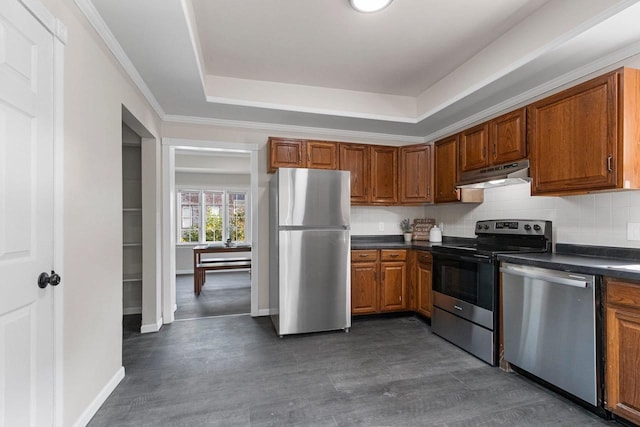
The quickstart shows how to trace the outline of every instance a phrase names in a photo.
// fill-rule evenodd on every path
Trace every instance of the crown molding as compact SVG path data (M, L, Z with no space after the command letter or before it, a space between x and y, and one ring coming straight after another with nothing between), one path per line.
M531 89L466 118L436 132L429 134L424 137L425 141L431 142L465 129L478 123L496 116L511 108L515 108L521 106L545 95L552 91L570 83L617 64L635 55L640 54L640 42L636 42L563 75Z
M369 132L353 131L328 128L306 127L302 126L267 123L208 118L174 115L167 115L162 119L166 122L182 124L190 124L225 127L276 132L301 133L306 133L331 136L335 137L361 139L370 139L384 141L404 142L410 144L424 143L425 138L413 136L386 134Z
M165 116L165 112L151 91L146 84L136 68L126 54L124 50L104 21L90 0L74 0L75 3L85 16L99 35L136 86L154 110L161 119Z

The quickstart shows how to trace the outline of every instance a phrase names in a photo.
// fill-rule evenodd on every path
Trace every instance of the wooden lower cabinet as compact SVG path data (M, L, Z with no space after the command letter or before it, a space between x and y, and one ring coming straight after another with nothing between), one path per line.
M351 311L353 315L362 314L369 314L378 312L379 291L378 274L379 267L378 254L378 250L353 250L351 253Z
M361 262L357 263L353 262L351 269L351 306L352 314L366 314L378 312L377 296L378 292L378 284L377 277L378 263L374 262Z
M406 309L406 262L382 262L380 266L381 276L381 302L380 311L394 311Z
M406 260L407 250L382 250L353 250L351 254L351 306L353 315L378 313L383 312L407 310L407 267Z
M416 311L425 316L430 318L432 311L432 257L431 253L423 251L418 251L416 255L416 268L415 272L416 282Z
M606 352L605 393L606 408L616 415L640 425L640 282L628 281L606 278L605 282L606 290L605 317Z

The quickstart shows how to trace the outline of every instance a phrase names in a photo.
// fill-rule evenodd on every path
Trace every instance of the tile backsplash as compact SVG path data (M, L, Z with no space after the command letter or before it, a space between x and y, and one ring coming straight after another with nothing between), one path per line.
M400 234L399 224L402 219L422 217L435 218L437 223L444 223L444 236L474 237L474 225L477 220L492 219L538 219L551 220L553 224L553 242L608 246L632 247L640 248L640 241L627 240L627 223L640 223L640 191L625 191L562 197L530 197L530 183L485 189L484 204L465 204L426 205L421 207L352 207L352 235L381 234ZM379 223L383 223L384 231L379 231Z

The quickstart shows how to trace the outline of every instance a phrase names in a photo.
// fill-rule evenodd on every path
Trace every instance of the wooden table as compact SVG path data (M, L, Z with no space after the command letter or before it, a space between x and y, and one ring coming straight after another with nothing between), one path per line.
M194 270L194 294L199 295L202 287L206 279L206 271L213 270L226 270L251 268L251 258L224 258L202 259L202 254L220 253L251 252L251 245L237 245L227 246L223 244L209 244L207 245L198 245L193 248Z

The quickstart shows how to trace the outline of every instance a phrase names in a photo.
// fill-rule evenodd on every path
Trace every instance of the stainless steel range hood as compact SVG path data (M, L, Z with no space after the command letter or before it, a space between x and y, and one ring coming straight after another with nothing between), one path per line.
M525 159L520 161L507 163L467 172L461 173L460 178L457 184L457 188L491 188L499 186L509 185L530 182L529 171L529 160Z

